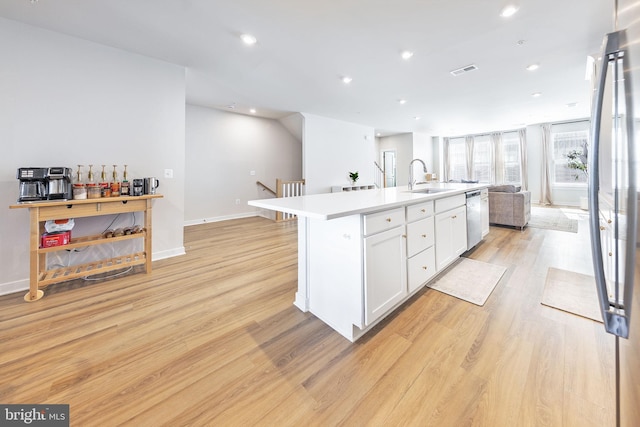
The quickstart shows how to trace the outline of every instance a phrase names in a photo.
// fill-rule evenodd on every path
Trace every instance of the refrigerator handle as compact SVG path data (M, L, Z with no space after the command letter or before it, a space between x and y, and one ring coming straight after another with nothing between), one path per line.
M617 336L628 337L628 319L624 312L624 304L620 305L609 301L604 269L600 228L599 204L598 197L600 182L599 171L600 135L603 116L603 104L606 81L610 61L616 61L625 55L620 48L621 42L625 37L624 30L607 34L604 39L600 72L592 109L591 131L592 139L591 155L588 160L589 174L588 194L589 216L589 226L592 245L591 246L595 279L601 314L606 331Z
M630 324L635 275L636 255L638 248L638 200L638 180L636 145L640 141L636 141L635 124L636 115L634 109L633 90L633 79L631 75L633 68L629 54L626 33L622 30L621 42L623 47L623 73L625 93L626 121L628 190L627 195L627 215L625 263L623 299L622 304L627 325L626 338L628 337L628 328Z

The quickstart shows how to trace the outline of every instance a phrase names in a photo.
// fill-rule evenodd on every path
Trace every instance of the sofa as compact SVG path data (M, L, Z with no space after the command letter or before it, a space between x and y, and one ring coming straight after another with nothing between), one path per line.
M509 185L493 186L488 188L489 204L489 222L493 224L518 227L522 230L529 222L531 215L531 195L529 191L522 191L519 186Z

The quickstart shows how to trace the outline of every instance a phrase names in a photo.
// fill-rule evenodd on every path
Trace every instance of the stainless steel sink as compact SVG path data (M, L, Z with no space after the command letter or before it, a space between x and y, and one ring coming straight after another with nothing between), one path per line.
M442 192L451 191L450 189L436 188L423 188L421 189L417 189L409 191L407 192L416 193L429 194L433 194Z

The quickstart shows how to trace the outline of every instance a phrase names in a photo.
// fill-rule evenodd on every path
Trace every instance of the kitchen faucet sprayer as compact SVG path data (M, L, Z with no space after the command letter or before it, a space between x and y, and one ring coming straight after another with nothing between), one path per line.
M425 172L426 175L427 171L426 165L423 160L419 159L413 159L410 163L409 179L408 188L410 190L412 190L414 185L415 181L413 177L413 163L417 161L421 163L422 163L424 174Z

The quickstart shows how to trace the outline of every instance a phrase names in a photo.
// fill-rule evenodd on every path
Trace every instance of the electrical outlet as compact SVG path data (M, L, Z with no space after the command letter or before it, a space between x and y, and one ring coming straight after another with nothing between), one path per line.
M240 199L236 199L235 202L236 205L239 205L241 201Z
M164 169L164 178L170 179L173 178L173 169Z

